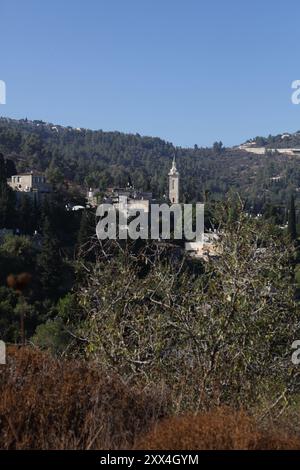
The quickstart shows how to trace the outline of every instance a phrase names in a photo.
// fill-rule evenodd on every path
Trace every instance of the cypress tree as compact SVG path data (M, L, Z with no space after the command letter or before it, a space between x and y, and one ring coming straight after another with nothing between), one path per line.
M19 208L18 212L19 214L18 220L19 226L23 234L32 235L35 227L34 226L34 222L33 205L32 201L29 195L27 194L23 194L20 201Z
M55 299L59 297L61 288L61 277L63 265L59 251L59 242L47 216L45 217L43 225L43 237L42 250L38 258L38 267L39 281L43 295L47 296L48 298Z
M290 204L288 216L288 233L291 240L296 240L297 236L296 221L296 217L295 202L294 195L292 195L290 200Z
M4 157L0 152L0 228L12 228L14 218L15 206L15 199L12 189L7 185L6 174L6 167Z
M6 169L4 157L2 153L0 153L0 183L1 185L4 181L6 184Z

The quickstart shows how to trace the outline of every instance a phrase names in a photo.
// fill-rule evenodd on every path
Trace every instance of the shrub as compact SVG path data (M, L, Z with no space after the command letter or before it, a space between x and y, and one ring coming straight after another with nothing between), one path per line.
M194 416L190 415L168 418L159 423L145 436L136 443L135 449L156 450L259 450L300 449L300 439L294 438L289 436L281 435L277 432L271 431L267 431L260 429L253 419L243 412L230 411L229 409L223 408Z
M36 331L34 335L31 339L32 343L42 349L48 350L53 354L60 354L64 353L67 349L71 342L71 337L64 329L62 321L59 319L55 319L53 320L49 320L45 323L37 326Z
M7 366L0 366L0 449L112 449L130 447L138 435L151 427L155 421L166 415L168 407L165 390L156 388L140 389L128 386L114 375L105 375L99 367L82 362L57 360L44 353L27 348L8 350Z

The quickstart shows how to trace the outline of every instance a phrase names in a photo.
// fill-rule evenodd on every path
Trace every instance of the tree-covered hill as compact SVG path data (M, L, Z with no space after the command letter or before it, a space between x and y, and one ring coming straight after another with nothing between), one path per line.
M65 180L79 184L84 190L90 186L103 190L112 185L126 185L129 178L136 187L151 190L158 196L162 196L167 190L167 175L175 152L181 177L182 200L202 200L209 194L211 198L221 199L230 189L236 190L259 212L270 203L285 206L291 192L297 192L300 187L300 165L297 157L290 158L280 155L265 156L250 154L239 149L224 148L221 143L215 143L212 148L179 148L158 138L115 132L94 131L86 129L78 129L45 123L41 121L15 120L0 117L0 151L4 154L5 158L14 162L18 171L38 170L45 171L49 180L55 183L59 183Z
M256 147L263 147L275 149L294 148L300 148L300 131L293 133L284 133L273 136L272 134L267 137L257 136L256 138L248 140L246 144L250 144Z

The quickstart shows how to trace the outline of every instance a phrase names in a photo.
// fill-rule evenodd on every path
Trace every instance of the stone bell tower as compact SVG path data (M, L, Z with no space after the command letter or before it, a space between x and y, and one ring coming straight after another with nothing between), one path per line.
M174 203L177 204L179 203L179 173L177 170L176 166L175 155L172 163L172 167L168 175L169 177L169 199L172 204Z

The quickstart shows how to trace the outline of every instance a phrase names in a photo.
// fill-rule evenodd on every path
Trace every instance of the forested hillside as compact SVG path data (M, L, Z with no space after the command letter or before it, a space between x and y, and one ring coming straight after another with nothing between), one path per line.
M8 367L0 369L0 394L7 398L0 403L0 445L1 449L104 448L157 447L159 442L169 448L195 447L194 433L203 448L220 448L219 439L224 448L254 447L299 448L299 374L291 360L293 339L299 338L300 256L295 198L300 181L299 159L276 154L260 156L216 144L211 148L181 149L156 138L59 127L39 122L2 120L0 125L0 337L8 346ZM188 257L173 240L108 240L100 244L95 235L95 210L71 211L65 208L71 196L72 182L84 192L89 185L103 189L112 184L126 184L130 178L136 187L150 188L159 196L168 188L167 175L175 152L180 173L183 200L205 199L205 227L219 228L218 256L202 260ZM43 170L56 189L38 202L25 194L17 196L6 183L14 171ZM230 189L238 190L249 202L246 211L242 200L234 194L225 196ZM270 437L263 432L274 422L277 430ZM249 217L249 209L264 213L263 217ZM165 426L175 428L174 435L165 434ZM242 415L231 414L238 409L244 410ZM161 423L162 418L170 419L170 424ZM247 415L255 417L250 426ZM201 418L188 422L200 413ZM278 228L287 222L287 229ZM178 421L177 415L187 416Z
M297 157L289 158L282 155L265 156L253 155L238 149L224 148L221 143L215 143L212 148L179 148L158 138L115 132L94 131L85 129L77 129L45 123L41 121L15 120L0 117L0 150L6 158L15 162L18 171L30 170L34 169L44 171L51 183L60 183L66 180L79 184L83 190L90 186L104 190L111 185L126 185L129 178L137 188L151 189L156 196L162 196L167 190L167 174L175 152L181 177L182 201L202 200L209 194L211 198L220 199L231 189L237 190L248 202L248 206L257 212L263 212L270 204L285 207L291 192L297 192L300 185L300 165Z
M277 148L300 148L300 131L293 133L287 133L279 134L274 136L270 135L267 137L258 136L254 139L250 139L247 143L251 143L251 145L258 147L263 147L276 149Z

